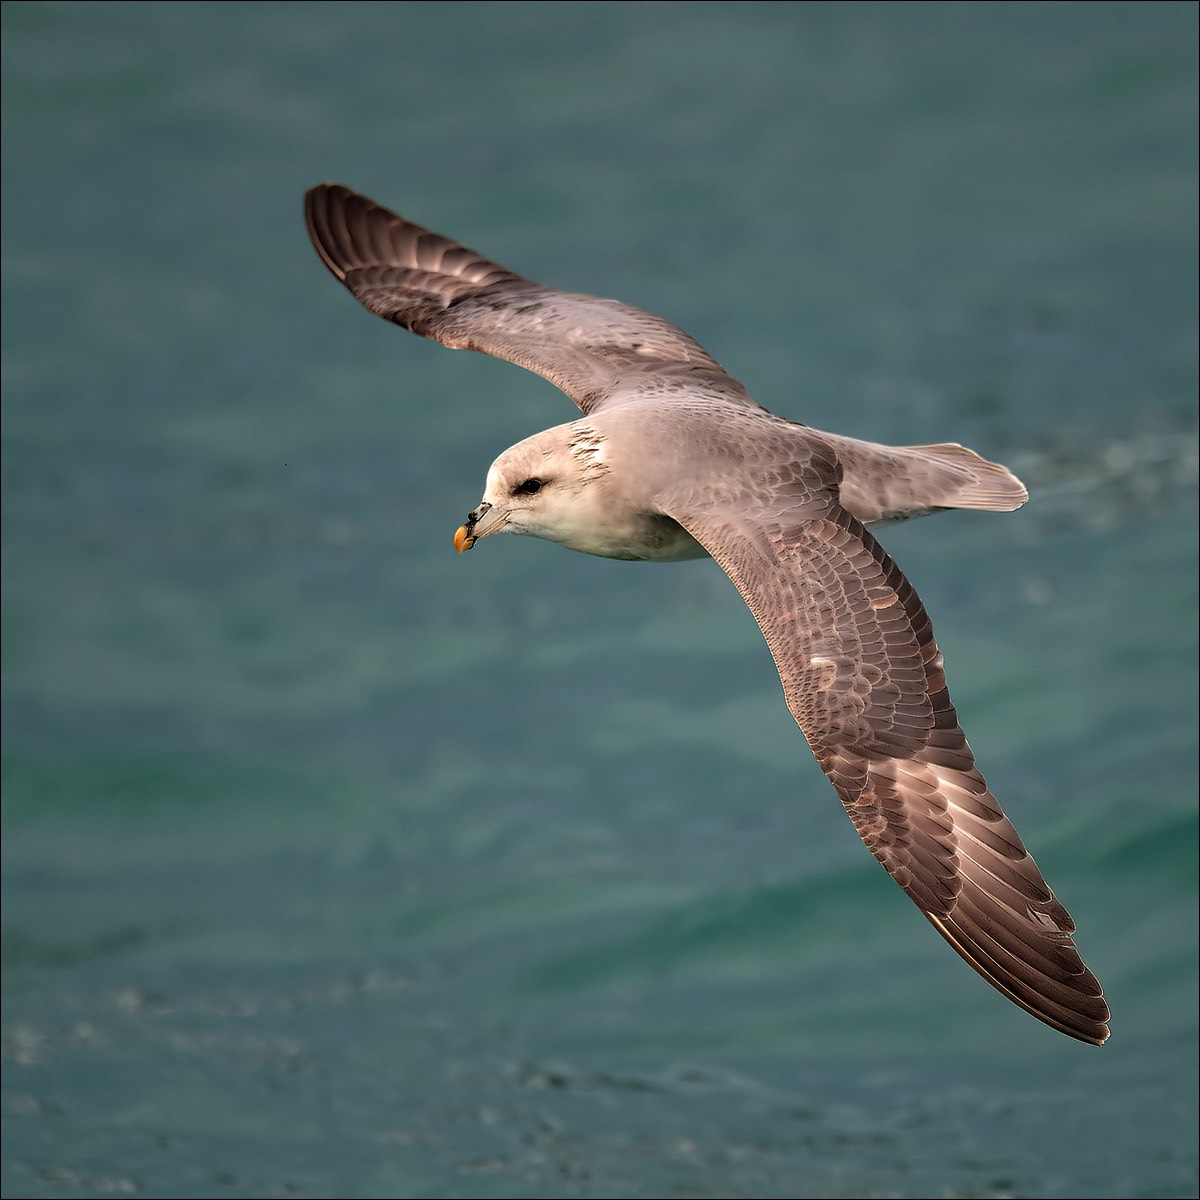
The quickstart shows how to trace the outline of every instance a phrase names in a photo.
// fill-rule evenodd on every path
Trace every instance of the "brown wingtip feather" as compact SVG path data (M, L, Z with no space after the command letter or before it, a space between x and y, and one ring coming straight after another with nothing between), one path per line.
M363 199L340 184L322 183L311 188L306 192L304 202L306 226L311 242L324 264L339 281L345 282L346 274L338 259L332 254L332 248L340 242L338 227L344 228L344 221L334 220L334 209L344 205L349 198Z
M925 912L926 917L938 932L979 975L1015 1004L1048 1026L1078 1041L1097 1046L1103 1045L1110 1037L1109 1021L1111 1013L1099 982L1078 957L1068 935L1063 934L1063 944L1077 965L1073 974L1062 977L1053 985L1031 973L1029 983L1014 974L1012 958L999 947L993 948L995 957L983 951L979 935L966 940L959 934L952 919L947 920ZM1027 964L1017 963L1019 970L1028 971ZM1010 959L1007 968L1002 964L1005 958Z

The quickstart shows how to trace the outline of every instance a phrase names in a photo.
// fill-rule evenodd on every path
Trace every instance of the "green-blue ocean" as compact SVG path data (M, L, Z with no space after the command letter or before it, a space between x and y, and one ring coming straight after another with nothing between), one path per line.
M3 12L3 1197L456 1197L1189 1198L1197 1192L1197 5L1150 3L4 3ZM1113 1006L1112 1039L1099 1049L1057 1035L986 986L949 950L863 847L792 720L755 621L712 561L651 565L590 559L532 539L495 538L460 556L450 544L500 450L575 413L553 386L513 366L420 340L368 314L325 272L303 230L303 190L337 180L542 282L637 303L690 331L771 411L824 430L895 443L960 442L1015 469L1032 493L1018 513L945 513L880 532L933 616L960 718L987 778L1078 925L1077 943Z

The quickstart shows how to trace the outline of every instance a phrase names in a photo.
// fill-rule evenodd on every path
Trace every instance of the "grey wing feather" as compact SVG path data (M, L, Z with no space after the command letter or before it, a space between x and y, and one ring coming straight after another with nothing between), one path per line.
M1056 898L981 776L952 705L931 623L914 589L872 535L837 502L837 468L817 451L809 462L796 464L762 496L721 497L716 505L687 498L663 508L709 551L738 587L767 639L791 710L866 845L947 941L980 975L1025 1010L1065 1034L1096 1045L1107 1040L1109 1012L1100 985L1081 959L1072 943L1073 921Z
M515 363L555 383L586 413L649 373L699 378L734 402L757 408L744 391L697 342L662 318L615 301L561 292L526 279L462 245L418 225L341 185L323 184L309 190L304 201L310 239L327 267L367 309L411 331L455 349L472 349Z

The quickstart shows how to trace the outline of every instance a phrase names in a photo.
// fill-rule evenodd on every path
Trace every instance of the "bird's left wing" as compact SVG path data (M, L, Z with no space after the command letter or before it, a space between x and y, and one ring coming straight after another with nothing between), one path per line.
M790 709L866 845L947 941L982 977L1032 1015L1069 1036L1098 1045L1107 1039L1109 1013L1100 985L1078 955L1071 937L1074 926L981 776L952 705L931 623L914 589L876 540L837 500L838 469L833 454L815 440L808 462L794 460L757 487L730 480L665 497L662 510L686 528L730 576L753 613L772 652Z

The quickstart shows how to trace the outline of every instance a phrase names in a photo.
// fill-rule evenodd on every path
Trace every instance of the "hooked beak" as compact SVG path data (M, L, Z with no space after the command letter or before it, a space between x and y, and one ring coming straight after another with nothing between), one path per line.
M497 531L506 523L509 515L508 510L496 509L488 502L481 502L479 506L469 514L466 523L458 528L454 536L454 547L460 553L470 550L476 541Z

